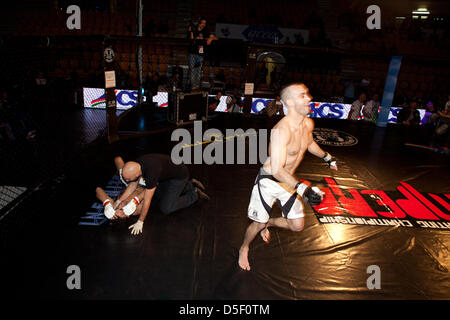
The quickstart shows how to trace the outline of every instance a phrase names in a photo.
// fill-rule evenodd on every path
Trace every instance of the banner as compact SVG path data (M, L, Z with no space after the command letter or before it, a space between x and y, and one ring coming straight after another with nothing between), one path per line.
M101 88L83 88L83 99L85 108L89 108L106 109L105 89ZM115 89L116 100L117 110L126 110L131 108L135 106L137 102L138 90L129 90ZM143 97L145 102L145 95L144 97Z
M437 229L450 231L450 194L436 194L420 192L408 183L400 181L397 190L388 191L378 190L353 189L345 186L340 186L335 179L329 178L324 178L326 182L327 186L320 189L325 193L324 199L321 204L313 207L318 220L323 223L382 226L396 226L410 228Z
M351 104L346 104L327 102L310 102L311 112L309 116L312 118L325 118L346 119L351 108ZM96 88L83 88L84 102L84 106L87 108L94 108L105 109L106 107L104 89ZM137 90L126 90L116 89L117 107L118 110L126 110L136 105L137 97ZM274 99L262 98L252 98L251 114L252 113L256 114L266 107L269 102ZM168 107L168 92L158 92L153 98L153 102L157 103L158 107ZM399 107L390 107L388 117L388 123L397 123L397 118L398 112L403 108ZM226 112L227 108L226 103L228 96L223 95L215 111L222 112ZM422 121L425 115L425 109L418 109ZM209 95L209 99L215 96L213 95ZM144 96L144 102L146 97Z
M328 118L343 119L347 119L349 112L351 108L351 104L346 104L327 102L310 102L311 112L309 116L312 118ZM274 99L260 98L253 98L252 100L251 113L258 113L267 106L268 103ZM397 116L402 107L390 107L388 117L388 123L397 123ZM416 109L420 112L421 122L425 115L425 109Z
M237 39L254 42L277 43L284 44L288 38L291 44L295 43L296 38L301 34L301 35L305 44L309 41L309 31L301 29L292 29L271 27L253 26L234 24L230 24L216 23L216 35L218 38Z

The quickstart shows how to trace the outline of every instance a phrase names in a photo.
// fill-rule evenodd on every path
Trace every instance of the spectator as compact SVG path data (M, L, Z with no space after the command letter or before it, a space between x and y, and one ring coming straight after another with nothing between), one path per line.
M426 106L425 114L422 120L422 125L428 127L432 126L433 128L436 124L436 120L440 117L439 116L435 107L432 101L429 101Z
M398 124L402 124L408 126L416 126L420 124L420 114L418 110L417 109L417 99L413 98L410 102L409 107L405 107L399 111L397 118L397 122Z
M450 95L447 95L449 99L445 105L444 110L440 111L437 111L438 116L439 114L439 119L438 119L435 131L435 135L438 137L443 137L447 132L448 134L448 130L450 123Z
M188 30L189 38L191 42L189 49L189 78L191 90L195 91L200 89L201 76L202 68L206 47L210 45L213 40L217 40L217 37L207 31L207 20L202 18L198 24L194 26L191 25Z
M380 105L378 93L377 95L376 93L372 95L372 99L366 103L362 111L363 116L363 120L368 121L376 122L376 118L378 113L378 109Z
M209 112L214 112L219 104L222 96L222 91L219 91L215 94L217 95L212 98L211 99L209 105Z
M367 97L365 93L361 93L358 99L353 102L347 119L352 120L358 120L360 116L362 107L366 101Z
M229 96L228 97L226 102L227 106L227 112L234 113L240 113L241 111L241 99L239 95L236 95L234 94Z

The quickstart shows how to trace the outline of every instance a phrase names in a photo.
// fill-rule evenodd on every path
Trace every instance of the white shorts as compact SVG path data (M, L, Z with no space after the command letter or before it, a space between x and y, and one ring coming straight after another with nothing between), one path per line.
M274 177L269 174L261 168L255 181L251 196L250 203L248 209L248 217L252 220L262 223L267 223L270 217L270 212L275 201L277 202L281 209L284 217L288 219L296 219L304 217L304 209L302 200L295 190L290 188L285 184L276 181Z

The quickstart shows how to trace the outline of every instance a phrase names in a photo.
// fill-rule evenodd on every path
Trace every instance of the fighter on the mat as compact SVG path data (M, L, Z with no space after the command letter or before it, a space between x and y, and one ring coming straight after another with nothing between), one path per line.
M337 161L330 154L322 150L313 139L314 121L306 116L310 111L309 104L312 98L307 87L301 83L295 83L282 89L281 98L287 108L288 112L274 127L271 132L269 148L269 156L257 175L253 188L248 209L248 217L253 221L247 228L243 242L240 248L238 264L243 269L249 271L250 267L248 259L249 246L259 232L264 242L269 242L270 238L269 227L276 227L296 231L302 231L304 227L304 200L314 206L320 203L323 199L324 193L318 188L302 183L294 176L294 172L301 162L307 150L314 155L323 159L331 169L337 170ZM270 218L269 214L275 200L282 209L283 217Z
M126 218L132 215L139 215L138 221L129 227L132 234L138 234L142 232L143 228L143 223L149 210L150 204L155 194L159 201L159 208L164 214L168 214L191 205L196 202L199 198L209 199L209 196L204 193L205 188L201 182L195 179L189 179L189 170L184 164L178 165L173 164L169 156L161 154L147 154L136 159L136 161L130 161L125 163L121 157L117 157L114 159L121 181L127 186L125 190L116 201L110 198L102 188L96 188L96 197L103 203L105 216L112 220L119 218Z

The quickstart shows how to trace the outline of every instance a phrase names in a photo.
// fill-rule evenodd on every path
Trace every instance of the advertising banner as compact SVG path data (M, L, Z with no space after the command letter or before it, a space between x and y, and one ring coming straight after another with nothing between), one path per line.
M335 179L325 178L327 186L320 189L325 192L324 201L313 208L318 219L322 223L382 226L395 226L409 228L413 227L418 228L431 229L450 230L450 211L449 194L437 194L420 192L408 183L400 181L396 190L376 190L354 189L339 185Z
M105 109L106 107L105 93L105 89L99 88L83 88L83 95L84 107L88 108L92 108ZM126 110L136 105L137 102L138 92L137 90L131 90L115 89L116 100L117 110ZM145 102L145 95L144 97L143 97Z
M310 118L325 118L346 119L351 108L351 104L347 104L328 102L310 102L311 109ZM96 88L83 88L84 106L88 108L106 109L105 94L104 89ZM126 110L136 105L137 97L137 90L126 90L116 89L117 109L120 110ZM260 98L253 98L252 100L251 113L257 114L258 113L267 106L267 103L274 99ZM158 107L168 107L168 92L158 92L153 98L153 102L157 103ZM388 121L390 123L397 123L397 118L398 112L402 109L399 107L391 107L389 112ZM215 111L221 112L225 112L227 109L226 103L228 96L223 95L220 102ZM425 109L418 109L421 119L423 119L425 115ZM209 95L210 99L215 95ZM144 102L146 97L144 95Z
M296 38L301 34L301 36L306 44L309 39L309 31L301 29L292 29L271 27L253 26L234 24L230 24L216 23L216 36L220 38L237 39L254 42L273 43L277 43L284 44L288 38L290 43L295 43Z

